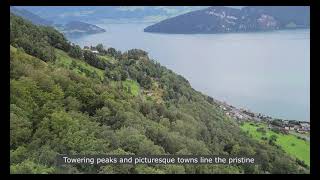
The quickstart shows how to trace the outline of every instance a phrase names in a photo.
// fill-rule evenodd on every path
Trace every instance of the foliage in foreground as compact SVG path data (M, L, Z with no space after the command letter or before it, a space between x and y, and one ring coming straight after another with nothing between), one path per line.
M134 49L123 53L114 53L115 62L104 61L105 75L103 79L93 75L91 71L82 72L78 66L60 66L57 58L47 61L46 56L39 56L33 53L38 51L29 50L19 41L12 40L10 48L10 153L11 173L304 173L309 172L299 165L281 150L267 144L262 144L248 137L233 120L226 117L212 101L208 101L208 97L192 89L187 80L162 66L149 58L146 52ZM67 166L62 168L55 166L55 158L56 154L139 154L143 155L168 154L187 154L208 155L212 154L227 155L258 156L263 162L254 166L190 165L160 165L156 166L148 165L135 166L125 165L96 167L90 166ZM37 27L20 20L11 20L11 36L21 38L24 43L23 36L32 40L33 28ZM49 42L58 42L54 38L45 40L46 46L53 48L54 58L59 47ZM101 63L95 63L91 61L92 68L101 69ZM60 44L69 44L58 36L51 36L59 39ZM84 62L88 62L81 56L74 61ZM52 34L60 34L54 30ZM93 59L100 61L98 57ZM26 24L28 29L23 28ZM67 53L65 49L59 48Z

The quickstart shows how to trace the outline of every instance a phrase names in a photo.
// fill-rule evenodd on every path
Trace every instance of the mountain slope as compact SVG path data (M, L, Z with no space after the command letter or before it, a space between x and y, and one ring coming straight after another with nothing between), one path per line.
M14 7L10 7L10 12L16 15L24 18L28 20L37 25L40 25L49 26L53 24L53 22L42 18L39 16L27 10Z
M57 8L48 6L23 6L23 8L43 17L47 19L51 20L57 23L66 23L70 21L79 21L99 23L108 22L114 22L116 23L137 20L139 21L156 22L157 20L166 18L191 11L206 8L202 6L151 6L147 7L141 6L81 6L69 6L61 7Z
M148 58L148 53L142 50L134 49L122 53L112 48L106 49L97 45L99 55L94 54L89 50L83 50L77 46L71 45L55 30L33 25L16 16L10 15L10 22L11 37L10 50L10 173L189 173L307 173L308 169L302 167L280 149L272 145L259 143L248 136L233 119L228 118L218 106L209 97L194 90L186 79ZM55 166L55 158L57 154L135 154L144 155L167 154L227 155L256 156L263 162L254 166L238 165L221 166L217 165L194 166L190 165L138 166L123 165L95 167L91 166L67 166L61 167ZM33 41L42 35L53 38L42 38L47 49L38 51L39 46L28 46L25 42ZM98 75L101 71L105 71L103 79ZM50 60L46 59L45 53L50 53Z
M10 7L10 12L25 19L30 21L31 22L36 25L51 26L55 28L67 36L80 36L90 34L94 34L99 33L107 31L106 30L95 25L79 21L73 21L75 20L70 21L65 24L55 24L51 21L44 19L37 15L25 9L13 7Z
M99 33L106 32L106 30L95 25L93 25L88 23L77 21L71 21L67 23L59 30L67 36L79 36L87 34L94 34Z
M246 14L258 14L256 15L265 14L270 15L275 18L278 22L280 28L291 28L287 26L292 23L296 25L296 29L300 27L305 28L310 26L310 7L304 6L253 6L249 6L247 7L241 8L245 15Z
M162 21L153 25L147 27L143 30L146 32L175 33L214 33L237 32L244 32L261 31L294 28L309 28L309 20L310 12L309 7L296 7L292 6L288 7L284 6L274 6L262 7L264 6L245 7L241 9L237 9L219 6L214 6L205 9L191 12L171 18Z

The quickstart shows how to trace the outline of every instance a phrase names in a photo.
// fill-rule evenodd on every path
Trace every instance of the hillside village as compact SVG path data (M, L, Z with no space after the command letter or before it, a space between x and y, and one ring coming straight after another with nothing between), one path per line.
M310 131L310 122L305 121L289 120L278 119L258 113L251 112L250 110L240 108L240 109L221 101L215 100L215 101L224 112L225 114L226 115L234 119L239 122L250 121L264 122L264 123L268 124L268 128L272 130L287 134L291 132L302 134L308 134Z
M98 54L99 53L96 47L92 46L88 47L90 46L84 46L83 50L87 50L92 52L93 53Z

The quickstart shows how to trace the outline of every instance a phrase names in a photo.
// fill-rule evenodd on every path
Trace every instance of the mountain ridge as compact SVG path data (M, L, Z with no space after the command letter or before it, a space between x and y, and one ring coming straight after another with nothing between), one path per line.
M36 25L51 26L55 28L66 35L71 37L76 36L74 37L80 36L99 33L106 32L106 30L98 26L88 23L74 20L66 22L65 24L56 24L52 21L43 18L25 9L13 7L10 7L10 12L23 18L30 21L31 22Z
M205 34L216 33L239 32L252 32L285 29L308 28L310 25L309 21L310 11L308 7L284 7L276 6L264 7L266 6L245 7L238 9L226 7L214 6L208 8L191 12L161 21L145 28L144 31L147 32L182 34L190 34L201 33Z
M91 24L79 21L71 21L62 26L62 28L59 28L61 32L65 34L67 36L80 36L88 34L95 34L99 33L106 32L106 30L98 26Z
M104 6L76 7L74 6L57 8L47 7L28 7L21 6L25 9L33 12L38 15L40 15L47 19L60 23L65 23L73 20L80 21L88 22L92 22L100 24L109 19L117 19L118 21L121 19L138 19L142 20L145 18L160 18L162 19L174 15L179 14L197 9L204 8L201 6L192 7L188 6L168 6L170 7L162 6L151 6L147 8L140 6Z
M10 12L22 17L23 17L28 20L32 22L37 25L40 25L49 26L53 25L53 21L47 20L27 10L14 7L10 7Z

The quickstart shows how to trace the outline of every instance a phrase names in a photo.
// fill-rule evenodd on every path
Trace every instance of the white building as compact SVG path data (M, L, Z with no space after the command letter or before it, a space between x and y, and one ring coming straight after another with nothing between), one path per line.
M301 129L304 130L309 131L310 129L310 124L308 123L301 123L300 126L301 124Z

